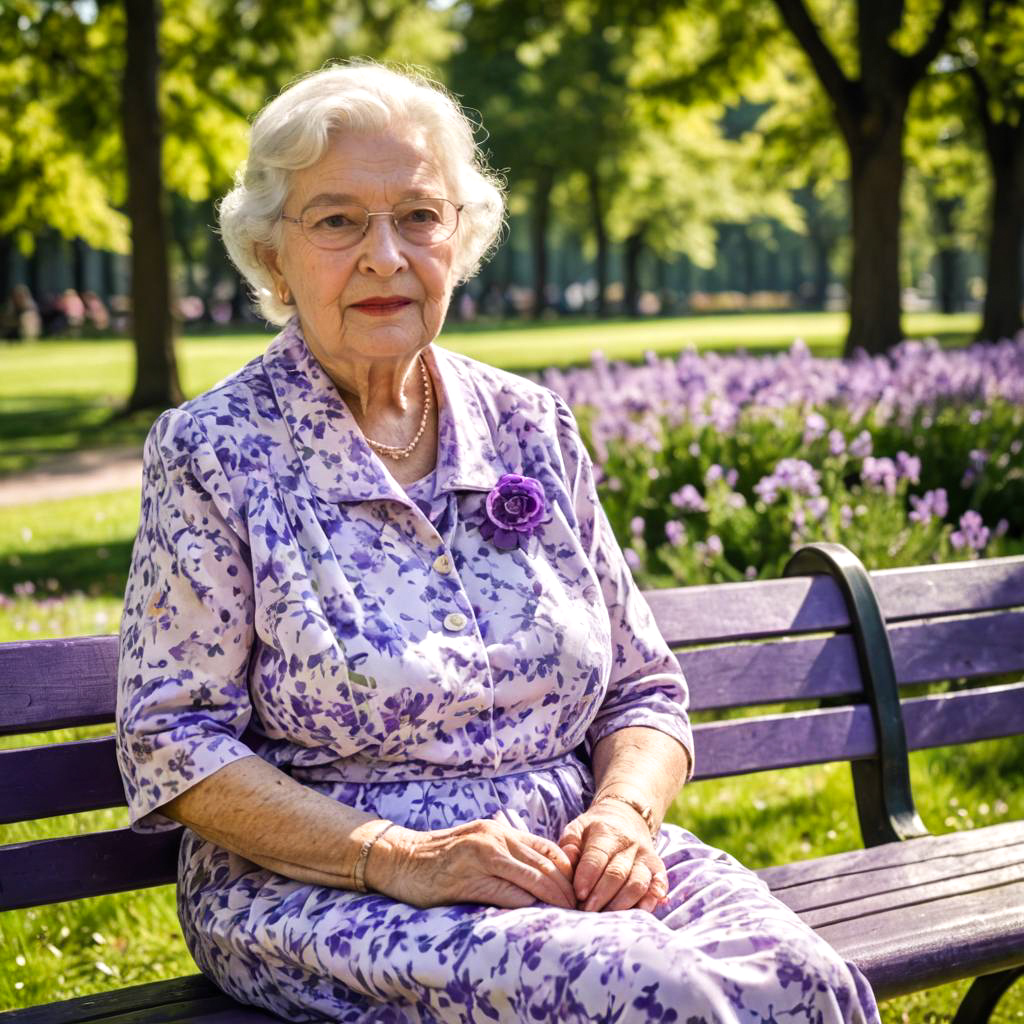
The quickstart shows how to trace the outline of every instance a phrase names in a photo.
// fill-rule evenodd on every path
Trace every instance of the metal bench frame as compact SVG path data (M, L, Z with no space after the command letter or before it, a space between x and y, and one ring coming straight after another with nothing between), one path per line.
M1024 557L868 574L853 554L839 545L815 544L797 551L780 580L647 592L656 618L688 673L695 710L763 705L788 700L816 699L818 709L696 725L698 779L848 759L865 849L760 871L777 894L866 972L881 999L978 974L953 1024L982 1022L1024 968L1024 862L1024 821L929 837L913 803L907 750L1024 733L1024 681L900 701L899 685L1024 671ZM164 884L175 879L179 832L139 835L125 829L0 847L0 911ZM117 652L115 636L0 645L0 733L24 733L111 721ZM0 824L121 805L124 799L109 737L0 752ZM88 1021L128 1024L183 1021L252 1024L276 1019L236 1003L199 975L0 1014L2 1024L70 1024ZM892 928L893 912L929 922L916 933ZM947 923L959 942L934 929Z

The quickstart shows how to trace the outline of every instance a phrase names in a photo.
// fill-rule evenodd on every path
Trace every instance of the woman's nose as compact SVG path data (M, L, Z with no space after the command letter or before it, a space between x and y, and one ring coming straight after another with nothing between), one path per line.
M366 231L360 245L359 269L364 272L386 277L391 276L406 267L406 260L403 250L401 237L398 232L393 219L390 215L374 215L369 218Z

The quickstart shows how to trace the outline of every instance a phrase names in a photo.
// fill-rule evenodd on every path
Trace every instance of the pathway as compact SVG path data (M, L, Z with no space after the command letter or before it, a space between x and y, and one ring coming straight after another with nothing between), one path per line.
M136 446L93 450L79 451L55 457L32 470L0 477L0 506L10 506L36 502L49 501L141 487L142 453Z

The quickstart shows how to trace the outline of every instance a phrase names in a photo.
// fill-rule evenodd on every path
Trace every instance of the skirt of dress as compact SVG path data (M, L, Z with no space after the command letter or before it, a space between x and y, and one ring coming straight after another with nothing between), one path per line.
M201 970L236 999L271 1010L288 1021L331 1021L372 1024L528 1024L656 1024L865 1024L879 1021L874 999L865 979L769 892L765 884L726 853L707 846L680 827L665 824L656 843L669 875L669 897L654 914L638 910L590 913L542 905L510 910L465 903L422 910L377 894L360 894L296 882L261 868L186 831L180 854L179 912L186 940ZM516 826L553 839L590 802L592 779L575 757L542 769L498 777L381 784L314 783L337 800L420 829L442 828L476 818L503 817Z

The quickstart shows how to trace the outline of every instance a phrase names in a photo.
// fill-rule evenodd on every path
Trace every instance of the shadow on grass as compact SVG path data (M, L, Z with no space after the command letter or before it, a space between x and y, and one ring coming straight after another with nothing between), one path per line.
M55 398L51 396L25 396L0 408L0 475L30 470L46 460L75 451L116 447L142 447L145 437L160 410L146 410L126 415L108 405L77 398Z
M43 552L22 553L18 555L18 564L12 565L9 559L0 558L0 593L12 593L15 584L31 580L35 585L37 596L66 594L75 591L81 591L93 596L123 597L131 560L131 554L134 538L101 544L79 545L51 549ZM46 583L51 580L56 580L57 589Z

